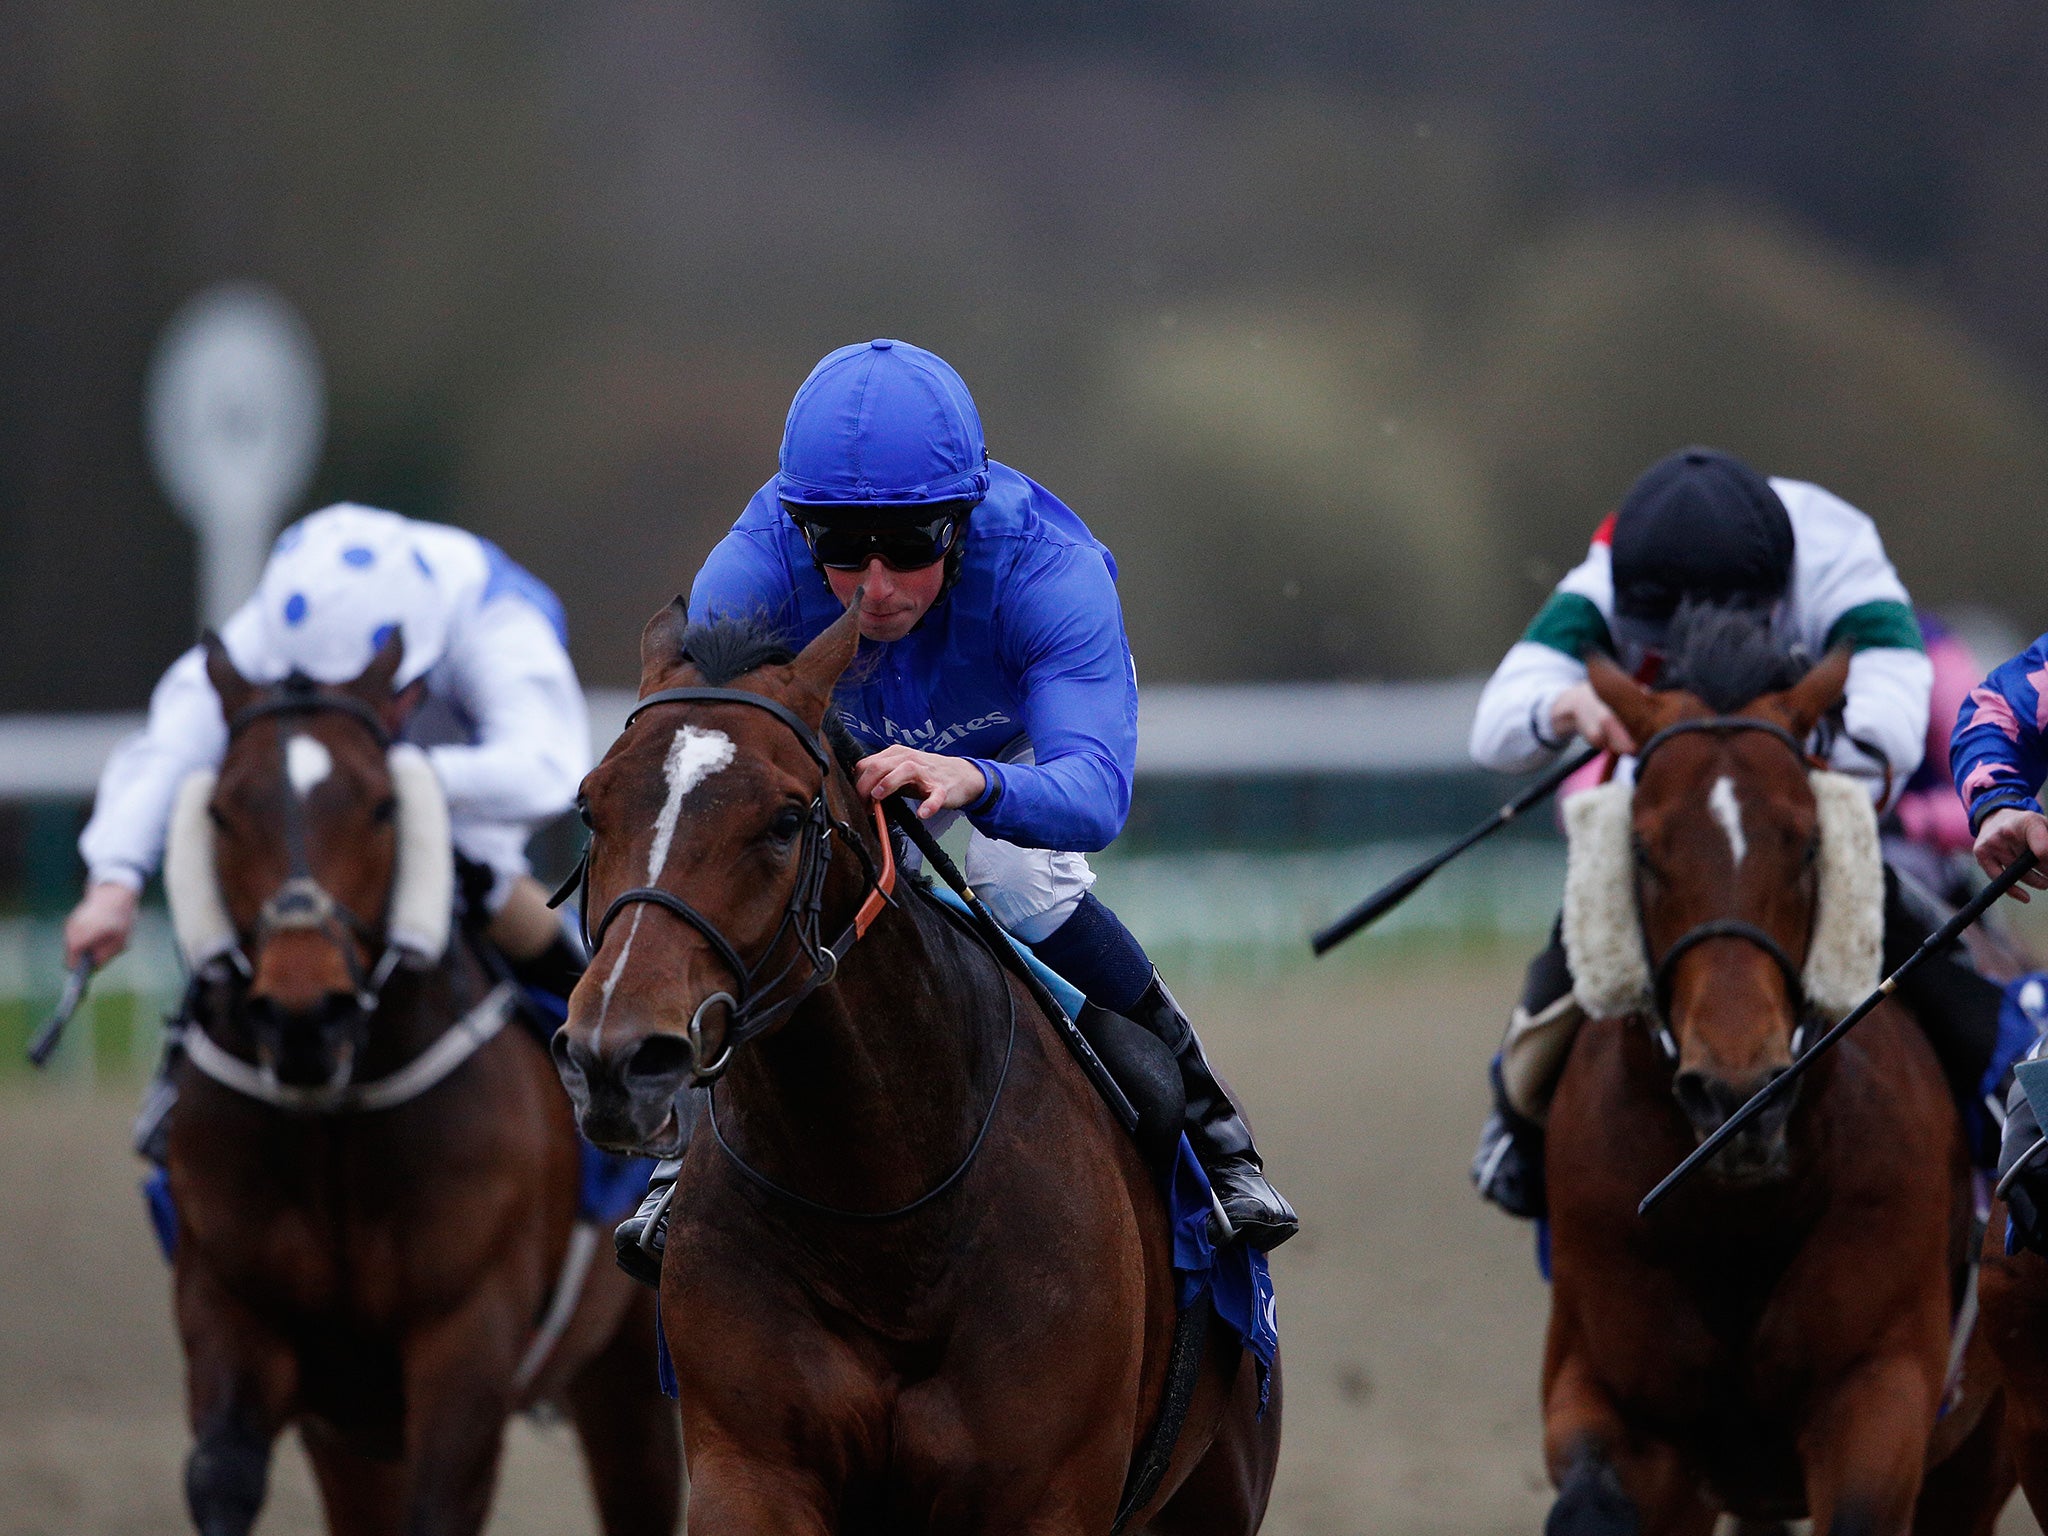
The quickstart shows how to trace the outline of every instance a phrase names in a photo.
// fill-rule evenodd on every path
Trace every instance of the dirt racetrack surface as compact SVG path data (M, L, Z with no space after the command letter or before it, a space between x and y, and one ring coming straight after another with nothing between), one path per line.
M1274 1175L1304 1213L1304 1235L1274 1256L1288 1388L1284 1461L1267 1530L1278 1535L1540 1532L1550 1493L1541 1469L1536 1388L1546 1291L1532 1264L1529 1231L1479 1204L1464 1170L1484 1102L1483 1068L1518 977L1515 954L1437 952L1402 960L1289 971L1268 982L1230 981L1181 988L1217 1057L1251 1105ZM137 1166L125 1151L133 1092L38 1088L10 1081L0 1095L0 1536L160 1536L183 1531L181 1359L168 1319L166 1280L135 1193ZM568 1430L516 1424L490 1530L498 1536L587 1533L594 1525ZM276 1463L262 1532L318 1532L317 1508L296 1446L286 1445ZM2037 1530L2017 1499L2000 1529L2007 1536Z

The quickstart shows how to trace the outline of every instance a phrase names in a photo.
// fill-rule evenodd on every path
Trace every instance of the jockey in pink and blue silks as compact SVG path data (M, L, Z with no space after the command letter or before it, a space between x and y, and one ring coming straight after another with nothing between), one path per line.
M2048 772L2048 635L2044 635L2020 654L1995 668L1967 697L1957 715L1949 749L1955 788L1967 807L1977 860L1987 873L1997 873L2025 852L2038 862L2022 883L2036 890L2048 888L2048 820L2037 794ZM2016 1242L2048 1254L2048 1160L2039 1144L2041 1125L2024 1092L2015 1084L2010 1090L1999 1166L2011 1218L2008 1249ZM2013 1007L2037 1029L2048 1022L2048 976L2024 977L2008 991ZM2021 902L2029 900L2026 890L2016 887L2010 893ZM2014 1165L2024 1159L2028 1166L2014 1175ZM2045 1046L2036 1042L2032 1054L2038 1056Z
M1050 490L987 455L978 410L958 372L934 354L904 342L882 339L841 348L822 359L794 396L778 466L707 560L689 595L691 621L758 621L798 649L860 601L862 653L834 696L843 722L867 754L855 767L858 790L877 798L902 790L928 819L968 821L967 878L1008 930L1096 1005L1141 1024L1174 1053L1187 1098L1185 1130L1234 1232L1264 1250L1294 1235L1297 1216L1265 1177L1248 1125L1138 940L1093 892L1087 854L1114 840L1128 815L1136 746L1137 692L1109 551ZM658 1183L636 1220L657 1220L663 1189Z

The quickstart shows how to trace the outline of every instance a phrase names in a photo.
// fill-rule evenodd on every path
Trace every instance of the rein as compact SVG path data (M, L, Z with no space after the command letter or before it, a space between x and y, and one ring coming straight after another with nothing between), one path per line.
M1738 918L1718 918L1701 922L1680 935L1660 957L1650 953L1647 924L1641 921L1641 886L1633 885L1646 958L1650 965L1657 1045L1672 1062L1678 1061L1679 1049L1669 1023L1669 997L1678 961L1696 945L1718 938L1738 938L1763 951L1779 969L1798 1018L1791 1047L1794 1057L1800 1054L1806 1032L1806 1018L1812 1011L1801 970L1781 944L1762 927ZM1635 756L1635 772L1638 785L1651 755L1677 736L1696 733L1730 735L1745 732L1761 733L1785 745L1804 766L1813 761L1805 745L1786 729L1774 723L1743 716L1725 715L1679 721L1654 733Z
M613 898L594 927L588 921L588 900L593 836L568 879L551 897L551 907L577 892L586 950L594 956L613 922L629 905L648 904L666 910L700 934L734 978L734 992L714 992L698 1005L687 1027L693 1085L709 1085L726 1071L735 1050L783 1021L811 994L832 980L843 960L893 898L896 876L893 846L879 802L873 809L882 855L879 868L852 827L834 818L826 802L833 758L806 722L779 701L743 690L715 687L684 687L656 691L637 701L621 732L656 705L699 702L738 704L766 711L787 727L821 770L821 782L806 814L796 877L781 920L756 964L749 965L716 923L683 898L656 885L632 887ZM821 941L819 928L835 833L842 834L861 862L869 891L850 924L829 944ZM721 1005L728 1011L727 1036L715 1060L704 1059L703 1019L713 1005ZM791 976L802 957L812 968L803 983L773 1005L763 1001ZM761 979L787 934L795 938L795 953L770 979Z

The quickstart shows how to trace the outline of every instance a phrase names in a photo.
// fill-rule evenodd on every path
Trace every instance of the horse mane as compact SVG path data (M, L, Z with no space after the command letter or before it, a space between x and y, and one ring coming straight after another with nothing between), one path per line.
M1669 632L1665 665L1655 685L1658 691L1689 691L1718 713L1733 713L1766 694L1789 688L1810 669L1814 661L1802 649L1783 639L1772 622L1770 612L1753 607L1688 600L1676 611Z
M764 616L722 618L688 624L676 645L673 661L695 666L707 686L722 687L765 667L792 664L798 654L785 635ZM841 765L850 775L854 764L867 754L851 736L837 708L827 709L822 732Z

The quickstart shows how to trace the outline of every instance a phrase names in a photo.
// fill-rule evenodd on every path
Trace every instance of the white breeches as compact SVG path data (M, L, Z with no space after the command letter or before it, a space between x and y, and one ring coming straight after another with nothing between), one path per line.
M494 877L486 902L487 909L494 915L508 898L513 882L531 872L526 850L534 828L523 822L487 821L457 816L451 819L452 840L457 852L465 858L492 870Z
M964 870L967 880L1005 929L1027 944L1035 944L1047 938L1071 917L1097 879L1084 854L1024 847L986 837L978 831L970 830Z

